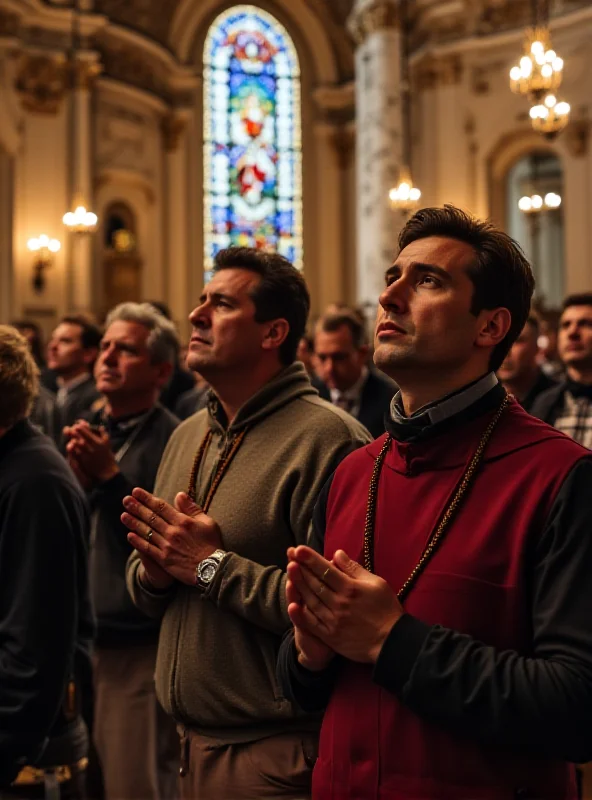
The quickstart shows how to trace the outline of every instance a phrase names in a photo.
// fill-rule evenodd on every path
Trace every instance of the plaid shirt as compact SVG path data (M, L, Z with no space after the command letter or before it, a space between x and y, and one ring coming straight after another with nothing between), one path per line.
M588 449L592 449L592 400L585 396L574 397L568 389L564 393L563 407L559 409L554 425L558 429Z

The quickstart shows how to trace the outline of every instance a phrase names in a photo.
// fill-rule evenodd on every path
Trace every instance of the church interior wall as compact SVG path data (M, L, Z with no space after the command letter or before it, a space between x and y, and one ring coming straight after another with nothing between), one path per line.
M159 42L107 16L111 5L104 1L86 4L90 16L86 26L96 32L88 40L104 63L103 73L92 81L90 140L92 191L88 201L99 217L99 228L92 242L90 307L86 309L100 317L105 311L104 216L111 203L126 202L137 219L137 257L141 263L141 296L166 300L184 335L188 332L187 317L203 285L202 53L208 26L230 2L183 0L168 18L168 39ZM592 29L592 8L567 7L566 13L551 22L552 41L565 60L565 78L560 94L572 104L572 122L556 140L547 143L531 131L526 100L510 93L508 73L521 54L523 28L493 35L425 44L412 54L412 169L425 206L450 202L504 224L506 175L514 162L534 147L545 148L559 156L563 170L564 291L587 290L592 284L592 166L589 150L592 56L588 43ZM73 245L60 219L71 201L68 87L53 87L59 96L51 112L27 105L15 84L22 60L40 54L54 59L67 50L69 23L67 8L50 8L40 0L27 0L17 15L12 0L0 0L0 198L0 231L5 233L0 251L1 321L28 314L47 330L72 307ZM304 229L304 272L311 290L313 317L330 302L363 302L367 299L360 287L359 242L369 232L359 214L359 121L355 119L360 87L354 84L355 45L345 24L329 24L324 0L304 0L298 12L291 0L264 0L259 5L285 25L297 48L302 74L302 118ZM42 232L60 239L62 247L47 270L44 292L35 292L32 283L32 257L26 241ZM393 217L384 253L395 253L397 231L402 221ZM45 39L25 25L26 14L46 25Z

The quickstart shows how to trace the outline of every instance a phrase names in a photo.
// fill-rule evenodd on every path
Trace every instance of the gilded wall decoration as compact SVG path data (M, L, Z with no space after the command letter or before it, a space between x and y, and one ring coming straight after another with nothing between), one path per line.
M34 113L47 114L56 114L66 91L68 82L67 68L65 59L56 59L50 56L40 55L23 54L20 59L15 84L15 88L19 96L23 108Z

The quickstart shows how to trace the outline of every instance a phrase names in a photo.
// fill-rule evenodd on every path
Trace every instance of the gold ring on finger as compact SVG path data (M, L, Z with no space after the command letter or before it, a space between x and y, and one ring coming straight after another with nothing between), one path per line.
M321 580L324 584L325 583L325 579L331 570L331 569L332 568L328 567L323 574L321 578Z
M323 582L318 589L316 593L319 598L322 594L325 588L325 584Z
M152 543L151 542L151 539L153 535L153 530L149 528L147 533L145 537L148 544Z

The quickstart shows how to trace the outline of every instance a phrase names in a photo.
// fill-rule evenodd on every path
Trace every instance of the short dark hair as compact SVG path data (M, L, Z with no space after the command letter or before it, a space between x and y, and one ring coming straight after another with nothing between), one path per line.
M102 337L102 333L100 328L81 315L69 315L64 317L60 321L60 325L61 323L78 325L81 329L81 344L84 349L99 348Z
M562 311L564 311L568 308L574 306L592 306L592 293L588 292L586 293L579 293L570 295L565 298L562 304Z
M529 314L525 324L530 325L534 330L537 335L539 334L540 330L540 321L537 316L533 314Z
M259 275L261 279L250 295L255 307L255 320L260 323L281 318L286 319L289 325L289 333L279 349L280 362L285 365L290 365L295 361L298 344L305 332L310 306L310 297L303 275L287 259L278 254L245 247L231 247L219 251L215 256L213 269L214 273L227 268L246 269Z
M30 344L31 352L38 367L43 368L45 365L43 336L40 325L35 322L27 319L12 321L10 325L18 330L22 334L28 330L33 331L33 338Z
M317 324L317 330L329 333L333 333L346 326L350 331L354 348L358 349L365 344L365 329L358 315L348 310L344 310L337 313L329 313L320 318Z
M531 267L519 244L507 234L494 226L490 221L480 220L450 204L443 207L423 208L409 219L400 233L398 243L400 251L416 240L434 236L440 236L465 242L475 250L476 258L467 271L474 287L471 311L476 316L483 310L503 307L509 310L511 317L510 329L504 338L493 350L490 360L490 369L495 372L501 365L505 357L522 330L528 317L535 283Z

